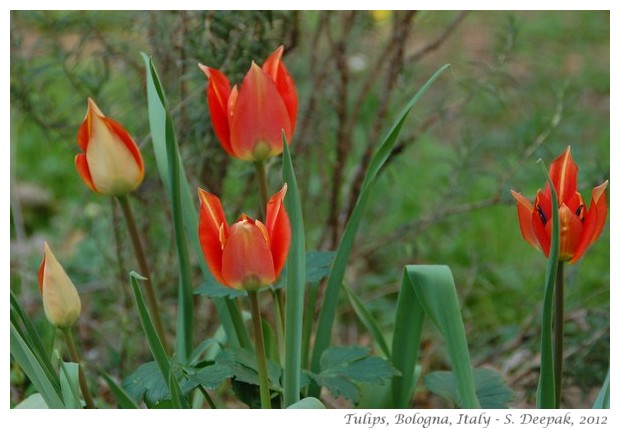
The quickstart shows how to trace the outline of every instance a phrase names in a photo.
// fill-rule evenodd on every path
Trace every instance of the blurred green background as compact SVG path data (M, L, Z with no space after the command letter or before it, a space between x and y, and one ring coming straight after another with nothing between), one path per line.
M296 132L291 146L305 211L307 248L314 251L334 249L354 203L370 154L406 100L444 63L453 66L428 91L408 119L395 152L380 176L347 270L346 281L377 318L387 335L393 322L394 303L404 263L449 264L457 284L474 364L498 369L516 394L513 407L533 407L538 375L540 308L546 259L521 239L511 188L532 199L545 178L536 160L542 158L548 164L570 144L579 169L579 188L588 204L592 188L609 178L610 17L607 11L468 12L382 11L172 12L12 11L11 22L11 287L51 344L54 334L43 316L36 278L46 239L80 291L84 307L77 334L87 360L123 378L148 357L132 306L126 273L135 267L123 219L112 201L89 191L75 172L76 134L85 113L87 96L94 99L105 114L121 122L140 144L146 165L146 179L132 200L160 292L168 327L174 325L176 305L176 260L168 203L156 171L149 134L142 51L151 55L166 89L189 182L222 196L227 214L253 213L258 203L252 165L228 158L213 134L204 93L206 82L197 62L224 70L233 82L240 82L253 59L260 64L280 44L285 45L285 62L297 85L300 105ZM582 260L567 268L565 393L564 407L590 407L609 366L609 226ZM373 345L343 295L334 343ZM206 298L196 297L196 338L205 338L218 329L213 307ZM429 329L421 356L424 371L447 368L440 344ZM11 362L11 404L21 401L31 388L20 369ZM421 390L413 403L419 408L444 405ZM272 192L279 188L279 159L269 165ZM202 281L197 271L195 285Z

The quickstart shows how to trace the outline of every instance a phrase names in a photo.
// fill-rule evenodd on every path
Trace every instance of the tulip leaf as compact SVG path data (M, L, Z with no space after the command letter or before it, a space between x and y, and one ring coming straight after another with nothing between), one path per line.
M131 284L136 302L139 318L151 352L160 371L163 379L175 387L168 386L169 390L173 396L172 401L173 405L177 405L186 408L189 406L185 398L181 396L180 398L174 396L181 391L175 376L170 376L171 368L170 362L162 343L154 327L137 280L145 279L134 272L130 272L130 278Z
M608 370L605 380L592 408L595 409L610 409L610 375Z
M556 189L549 175L547 173L547 181L551 192L552 220L552 232L549 256L546 268L545 283L542 315L541 338L541 355L539 381L537 395L537 406L540 408L556 408L556 395L560 392L556 392L555 378L553 356L553 332L552 328L553 306L553 296L559 261L559 228L558 199Z
M10 327L10 353L44 399L49 408L63 409L64 405L60 391L60 382L57 376L51 378L17 329L11 320Z
M10 291L10 317L14 327L22 340L25 342L30 350L35 356L41 366L47 377L52 383L60 395L60 388L58 376L46 350L40 338L39 333L34 327L29 317L22 309L12 291Z
M296 178L286 137L283 132L283 180L288 187L284 202L290 220L291 230L291 243L286 264L286 277L287 281L285 311L285 337L284 382L283 406L287 407L296 403L300 400L300 378L302 339L302 330L305 286L307 281L306 272L306 264L307 258L305 248L305 237L301 201Z
M79 394L80 390L78 376L79 378L79 364L71 362L64 362L60 359L60 377L61 389L64 402L64 407L67 409L83 409Z
M358 318L371 335L384 356L389 359L390 357L390 351L387 343L379 327L371 314L363 303L355 294L352 290L345 285L342 285L352 307Z
M311 366L313 371L317 371L320 366L320 357L329 345L336 312L338 297L344 276L346 267L353 244L374 184L379 172L389 157L397 141L402 127L408 115L416 103L432 84L450 65L446 64L437 71L431 77L410 100L400 113L389 131L374 153L369 164L358 199L351 214L339 243L335 259L329 274L318 322ZM316 385L310 391L310 396L318 396L319 391Z
M137 401L132 398L129 393L112 378L109 374L102 370L100 370L99 373L105 381L111 393L112 393L116 400L119 408L126 409L135 409L139 408Z
M286 408L290 409L326 409L325 405L317 399L313 397L308 397L302 399Z
M436 265L407 265L404 270L402 282L397 303L396 317L392 347L392 363L401 374L394 378L392 388L393 408L403 408L409 405L415 385L415 370L424 319L428 317L443 338L455 377L458 395L458 407L463 408L479 408L480 404L477 398L466 336L453 277L449 267Z
M50 409L40 393L34 393L25 399L14 407L16 409Z
M173 199L173 178L179 182L177 191L179 200L178 207L181 207L182 224L196 256L204 278L210 283L215 281L204 259L197 232L198 228L198 219L194 201L195 197L190 188L178 150L175 140L170 115L166 108L165 95L154 66L149 55L141 53L146 66L147 82L147 92L149 120L154 151L159 174L168 195ZM245 324L240 323L241 319L238 308L235 302L221 297L214 297L213 302L226 332L228 341L233 345L240 345L251 350L251 342ZM189 280L184 280L180 293L180 321L189 326L180 326L182 334L181 348L187 350L190 343L191 319L191 288L188 292ZM171 162L178 167L178 172L170 172ZM178 162L174 162L170 158L175 158ZM176 153L173 157L168 155Z
M477 396L480 402L480 406L485 409L503 409L508 408L508 403L514 398L514 392L508 388L499 373L488 368L474 368L473 373ZM449 371L437 371L429 374L424 379L424 383L428 390L448 400L453 404L460 403L454 373Z

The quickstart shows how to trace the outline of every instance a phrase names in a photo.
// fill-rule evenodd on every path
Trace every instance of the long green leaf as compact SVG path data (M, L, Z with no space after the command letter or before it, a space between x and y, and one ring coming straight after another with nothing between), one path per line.
M99 373L105 380L110 391L114 396L118 404L119 408L128 409L137 409L140 407L138 405L120 385L108 374L104 371L100 369Z
M143 54L147 72L147 94L151 132L157 161L160 173L172 205L172 216L179 267L178 313L177 328L177 353L181 362L186 362L192 351L192 317L193 312L192 299L191 272L184 228L184 213L194 206L187 206L184 211L180 185L180 176L182 169L172 122L171 118L167 110L165 96L155 69L150 58Z
M538 408L550 409L555 408L556 398L557 392L555 390L555 377L553 357L553 333L552 328L553 306L553 296L559 260L559 228L558 199L556 190L550 178L547 173L547 181L551 190L552 202L552 233L550 250L546 270L541 332L541 354L540 371L537 398L537 404Z
M480 408L476 392L466 337L454 281L450 270L447 266L431 265L410 265L405 267L401 289L399 293L392 354L393 364L403 375L400 380L397 376L393 382L393 398L395 407L406 407L410 401L423 321L423 315L429 318L443 338L457 383L458 405L462 408Z
M72 362L65 362L61 361L60 381L64 403L66 409L83 409L79 394L80 389L79 386L79 364Z
M610 409L610 374L608 370L605 380L602 387L592 408L595 409Z
M195 253L204 278L209 282L215 282L213 277L204 260L200 243L197 232L198 228L198 219L194 202L194 195L191 191L178 151L176 144L172 147L174 140L171 117L166 109L165 95L156 71L149 56L142 52L147 72L147 93L151 133L156 161L159 173L169 196L172 196L172 177L178 178L178 189L179 207L182 207L182 223ZM228 341L234 346L240 345L245 348L251 348L251 342L245 324L238 323L241 319L240 312L234 301L221 298L213 298L214 304L226 333ZM191 314L189 309L192 297L187 295L187 287L181 291L183 302L179 304L184 311L178 317L190 325ZM174 159L180 160L174 164L178 167L178 173L171 172L169 151L175 151ZM189 342L188 330L185 326L182 331L184 332L184 350Z
M389 359L391 354L387 343L380 329L371 314L363 303L355 294L352 290L345 285L342 285L352 307L358 318L369 332L377 345L385 357Z
M60 381L50 378L32 351L11 322L10 327L10 353L14 358L42 396L49 407L59 409L64 408L64 404L61 395L56 386L60 386Z
M145 278L134 272L130 272L130 278L131 284L136 302L139 318L144 331L149 348L162 375L162 378L168 382L168 388L171 394L173 405L188 407L187 402L184 397L179 398L174 396L181 391L176 377L170 376L171 370L170 362L162 343L154 327L137 280L143 280Z
M60 394L60 387L57 373L41 340L38 332L34 327L30 319L22 309L12 291L10 291L10 317L18 334L27 345L31 352L34 354L50 382L55 386L56 391Z
M300 398L301 355L304 290L306 274L305 236L300 195L287 142L283 132L283 181L289 185L285 199L285 206L290 219L291 231L291 244L287 260L287 279L285 313L285 351L284 374L284 408L299 402Z
M351 250L366 206L370 195L370 191L381 168L387 160L398 138L401 129L409 113L420 98L432 84L450 65L446 64L435 73L410 100L401 112L390 130L372 157L362 185L361 191L338 246L337 253L328 278L318 323L314 348L312 358L312 370L316 372L320 369L320 359L323 352L329 345L334 321L338 296ZM309 392L313 397L319 394L318 386L314 385Z

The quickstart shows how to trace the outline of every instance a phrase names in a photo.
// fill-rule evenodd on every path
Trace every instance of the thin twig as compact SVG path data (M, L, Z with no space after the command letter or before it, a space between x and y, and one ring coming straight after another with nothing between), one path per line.
M460 11L457 15L444 30L438 37L409 56L406 59L407 62L416 62L426 55L435 50L439 48L449 37L462 21L469 12L470 11Z

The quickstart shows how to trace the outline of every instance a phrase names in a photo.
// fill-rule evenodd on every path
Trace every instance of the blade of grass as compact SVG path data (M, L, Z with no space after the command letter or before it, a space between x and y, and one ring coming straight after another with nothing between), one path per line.
M108 374L104 371L100 369L99 373L103 378L105 380L108 387L115 398L118 404L119 408L128 409L137 409L140 407L138 405L120 385Z
M160 371L163 379L168 382L168 388L171 395L173 405L186 408L188 407L187 402L183 396L177 397L181 391L176 378L173 374L171 375L172 370L169 359L165 351L162 343L154 327L145 303L138 281L145 278L132 271L130 274L130 280L136 302L139 318L144 331L149 348Z
M348 259L366 206L370 195L370 191L381 168L387 160L398 138L401 129L409 113L417 102L433 83L450 65L446 64L437 71L431 77L410 100L400 113L397 119L375 152L370 162L359 196L338 246L336 256L328 277L324 298L321 308L312 358L311 367L314 372L320 372L320 357L329 345L334 321L338 296L344 275ZM319 396L319 387L314 383L309 391L312 396Z
M288 187L284 202L290 220L291 230L291 243L288 255L286 268L287 278L285 312L285 350L284 373L284 409L300 401L301 350L302 344L302 333L304 290L306 273L305 235L300 195L287 142L283 132L283 180Z
M50 408L61 409L65 407L60 392L60 383L59 379L50 379L46 372L35 355L11 322L10 327L10 353L15 359Z
M409 287L413 288L415 297L420 303L426 315L434 324L443 338L457 383L459 398L459 408L479 408L480 406L476 393L474 380L465 331L453 277L449 267L437 265L410 265L405 267L405 271Z
M537 395L537 404L538 408L552 409L556 407L556 394L553 355L553 334L552 327L554 287L556 280L559 257L559 226L558 203L557 193L545 167L543 166L551 192L552 202L552 233L550 250L546 269L541 331L541 357L539 381Z
M173 176L179 180L178 189L179 207L181 207L182 224L199 263L203 276L210 281L215 281L204 260L200 243L197 232L198 228L198 220L194 200L178 151L174 136L170 115L166 108L165 95L155 68L149 56L141 53L146 66L147 78L147 94L150 126L156 162L160 176L168 194L172 199L173 191ZM240 312L234 301L223 298L213 298L214 304L229 340L233 346L240 346L251 349L251 343L246 326L242 323L238 323L241 319ZM179 308L184 310L178 317L187 324L191 318L190 308L191 300L191 288L189 288L190 296L186 295L188 291L188 286L179 293L182 300ZM179 161L174 164L178 167L178 173L171 172L169 151L174 152L174 157ZM189 328L182 328L185 346L190 342L188 336Z
M354 311L359 319L371 335L384 356L389 360L391 354L387 343L380 329L371 314L363 303L347 285L343 285L344 290Z
M401 373L392 379L392 407L397 408L408 408L409 404L417 383L416 368L424 320L424 310L416 296L406 271L404 270L400 289L397 300L391 358L393 366Z

